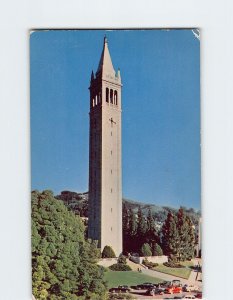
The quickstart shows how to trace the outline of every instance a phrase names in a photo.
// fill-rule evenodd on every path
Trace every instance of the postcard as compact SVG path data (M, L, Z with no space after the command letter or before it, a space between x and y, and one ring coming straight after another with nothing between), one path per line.
M30 35L30 88L31 110L31 179L32 257L32 293L34 299L170 299L191 299L202 298L202 245L200 123L200 30L191 29L71 30L33 30Z

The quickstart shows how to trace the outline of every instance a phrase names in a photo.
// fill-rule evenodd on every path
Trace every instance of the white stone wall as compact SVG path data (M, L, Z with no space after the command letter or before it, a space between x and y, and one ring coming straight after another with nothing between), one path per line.
M142 260L146 258L148 258L146 259L150 262L161 264L165 262L168 262L168 257L164 255L162 256L154 256L144 257L140 257L140 263L142 263Z
M100 259L97 264L107 268L108 267L112 265L117 263L117 258L102 258L104 259Z
M168 256L162 255L164 256L157 256L141 257L134 257L134 261L140 264L142 264L142 262L145 258L146 259L150 262L161 264L167 262L168 262Z

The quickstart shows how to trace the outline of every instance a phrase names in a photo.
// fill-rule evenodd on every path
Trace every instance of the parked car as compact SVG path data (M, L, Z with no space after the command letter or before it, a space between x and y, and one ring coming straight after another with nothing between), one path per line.
M166 287L171 286L171 281L162 281L164 282L160 283L161 288L162 287Z
M112 293L116 292L120 293L119 292L127 293L130 292L131 289L127 286L126 285L123 285L109 289L109 292L113 292Z
M155 295L163 295L164 293L163 289L155 288L149 288L146 293L148 295L154 296Z
M131 289L136 289L137 291L138 287L136 286L130 286Z
M182 300L189 299L195 299L197 298L193 295L185 295L182 299Z
M165 289L165 293L171 294L180 293L182 292L182 288L178 286L170 286Z
M198 299L202 299L202 293L198 293L194 296Z
M188 292L195 291L199 291L199 287L194 285L187 285L187 284L183 286L183 291Z
M174 286L182 286L182 285L180 280L172 280L171 284Z
M137 289L142 289L143 290L151 288L155 288L155 285L152 283L142 283L144 284L137 285Z

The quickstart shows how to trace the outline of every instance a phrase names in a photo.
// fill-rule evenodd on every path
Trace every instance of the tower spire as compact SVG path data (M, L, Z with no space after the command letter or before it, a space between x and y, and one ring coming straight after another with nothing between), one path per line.
M108 47L108 43L106 35L105 34L104 39L103 48L101 56L98 67L96 74L102 73L102 75L110 75L115 77L115 71L112 62Z

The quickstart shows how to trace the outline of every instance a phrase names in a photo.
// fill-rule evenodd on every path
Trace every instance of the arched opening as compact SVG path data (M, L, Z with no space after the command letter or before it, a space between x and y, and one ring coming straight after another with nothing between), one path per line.
M95 99L93 97L92 101L92 105L94 108L95 104Z
M95 101L96 106L98 103L98 96L96 94Z
M109 90L110 89L106 88L106 102L109 103Z
M113 90L111 88L110 93L110 103L113 104Z
M117 95L117 91L115 89L114 94L114 104L117 105L118 103Z

